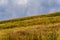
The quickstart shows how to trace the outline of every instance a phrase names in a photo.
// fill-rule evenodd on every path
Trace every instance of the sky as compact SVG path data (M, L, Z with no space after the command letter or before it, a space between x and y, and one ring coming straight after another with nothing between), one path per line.
M60 0L0 0L0 20L10 19L13 18L22 17L29 16L42 14L56 12L60 12Z

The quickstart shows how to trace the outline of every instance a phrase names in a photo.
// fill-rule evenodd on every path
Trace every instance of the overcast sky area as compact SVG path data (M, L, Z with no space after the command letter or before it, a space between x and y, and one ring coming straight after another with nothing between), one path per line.
M7 19L20 17L29 16L40 14L48 13L55 12L60 12L60 0L0 0L0 20L3 20Z

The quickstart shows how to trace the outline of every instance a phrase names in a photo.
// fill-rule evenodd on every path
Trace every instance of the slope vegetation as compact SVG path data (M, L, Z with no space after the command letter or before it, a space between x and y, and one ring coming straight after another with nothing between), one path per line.
M32 16L21 18L12 19L8 20L0 21L0 40L60 40L60 12L56 12L54 13L46 14L42 15Z

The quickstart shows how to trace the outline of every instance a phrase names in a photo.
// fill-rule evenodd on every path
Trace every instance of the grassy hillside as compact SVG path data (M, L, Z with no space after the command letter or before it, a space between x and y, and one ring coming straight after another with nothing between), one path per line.
M32 16L21 18L19 18L7 20L0 21L0 40L60 40L60 12L56 12L54 13L46 14L42 15Z

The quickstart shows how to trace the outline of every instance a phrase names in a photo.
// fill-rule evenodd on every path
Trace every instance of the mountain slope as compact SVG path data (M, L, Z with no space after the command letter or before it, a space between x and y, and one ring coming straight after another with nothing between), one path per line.
M9 20L0 21L0 40L60 40L59 37L60 39L60 12L54 12L56 13L47 14L34 16L22 18L18 18Z
M4 29L13 28L19 26L17 27L28 26L35 25L44 24L57 23L59 23L60 21L60 15L59 17L60 13L60 12L55 12L57 13L54 13L42 15L35 16L22 18L11 19L11 20L0 21L0 29Z

